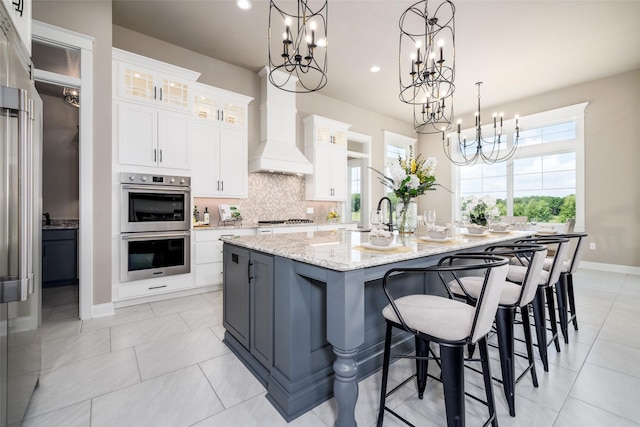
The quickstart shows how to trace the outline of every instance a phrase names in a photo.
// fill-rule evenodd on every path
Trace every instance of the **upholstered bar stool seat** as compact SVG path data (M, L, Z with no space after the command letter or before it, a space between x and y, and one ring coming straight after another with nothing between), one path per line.
M543 271L542 267L547 254L545 246L539 245L514 245L506 244L487 247L485 254L489 253L523 261L522 270L517 269L518 275L517 283L505 281L500 298L495 320L498 339L502 376L501 380L511 416L515 416L515 386L518 381L530 371L534 387L538 386L529 317L529 305L535 297L536 291L542 275L549 273ZM466 299L468 303L475 304L481 294L483 281L483 277L469 276L448 282L449 287L455 295ZM517 379L515 369L515 359L514 333L515 315L518 308L520 309L527 353L528 366Z
M383 279L383 289L390 303L381 312L387 323L385 342L381 394L377 425L382 426L386 410L408 425L412 425L392 409L385 406L390 362L391 358L410 358L416 360L416 373L389 393L389 395L416 376L419 399L423 398L428 375L428 360L435 358L430 356L429 344L433 342L440 346L439 360L441 368L440 379L443 385L447 426L465 426L464 356L462 351L466 345L477 342L480 350L480 360L482 367L489 418L487 422L497 427L497 423L486 339L495 316L508 269L508 258L485 254L475 254L462 256L454 255L442 258L437 266L418 268L395 268L387 271ZM474 306L453 299L453 295L447 285L450 279L469 272L482 275L478 303ZM449 298L432 295L416 294L393 298L394 283L403 283L402 279L411 275L419 275L424 286L429 277L441 282ZM391 344L393 327L415 335L415 355L391 355Z

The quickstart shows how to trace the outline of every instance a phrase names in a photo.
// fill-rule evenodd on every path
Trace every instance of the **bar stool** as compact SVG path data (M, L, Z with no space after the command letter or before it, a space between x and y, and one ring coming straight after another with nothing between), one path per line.
M558 282L568 247L568 238L550 237L540 238L529 238L518 240L514 244L530 244L553 245L556 249L551 261L549 270L542 270L535 297L532 302L538 350L543 364L544 371L548 373L549 367L547 348L553 341L557 352L560 352L555 308L554 287ZM521 284L528 270L525 259L516 258L516 263L509 266L507 281ZM547 306L550 322L550 327L552 334L551 340L547 343L547 334L545 308Z
M423 398L428 375L428 360L435 358L429 356L429 342L439 343L440 352L441 380L443 384L447 422L448 426L465 426L464 364L463 349L469 343L479 343L482 367L489 417L488 422L497 427L497 423L486 339L493 322L508 269L508 258L487 254L453 255L442 258L437 266L418 268L395 268L387 271L383 278L383 289L390 303L381 311L387 323L385 342L381 394L377 426L382 427L385 409L409 426L413 425L385 405L386 397L416 376L419 399ZM422 274L425 281L428 273L437 274L449 297L417 294L394 299L390 290L393 284L389 277L400 275ZM470 273L483 274L481 290L475 307L456 300L447 285L450 279L459 280L461 275ZM411 358L416 360L416 372L388 394L387 389L390 358ZM390 355L393 327L415 335L416 355Z
M485 251L494 255L514 257L522 261L528 267L521 283L506 282L500 298L495 320L497 333L502 375L502 379L497 381L502 383L511 416L515 416L515 385L530 371L534 386L538 387L529 317L529 305L533 300L539 283L547 253L546 247L542 245L518 244L505 244L487 247ZM527 353L528 366L516 380L515 370L514 329L516 309L520 309ZM482 288L482 278L475 276L461 277L460 282L455 281L449 282L449 287L455 295L466 299L468 303L475 304Z
M555 235L556 238L564 238L569 239L569 245L566 258L563 262L559 281L556 286L556 296L558 304L559 321L565 344L569 342L568 337L568 323L573 322L574 329L578 330L574 292L573 281L573 276L579 265L586 243L587 233L572 233L568 234ZM548 271L552 264L552 258L546 258L543 268Z

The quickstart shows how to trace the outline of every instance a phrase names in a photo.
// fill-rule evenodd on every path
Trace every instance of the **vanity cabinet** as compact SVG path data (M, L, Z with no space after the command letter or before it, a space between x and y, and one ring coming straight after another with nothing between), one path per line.
M305 154L313 166L313 176L306 176L305 183L306 200L335 201L346 201L347 197L347 133L350 125L321 117L313 115L304 119L305 131Z
M190 162L189 130L190 119L187 114L171 111L162 110L152 107L124 102L116 102L115 107L117 111L117 128L119 155L119 163L128 165L147 166L181 169L190 169Z
M187 111L191 108L191 89L200 74L196 72L114 48L112 52L113 56L114 93L116 97L158 106Z
M43 230L42 235L42 277L43 287L53 286L72 285L78 284L77 243L77 229L54 229L52 230Z
M273 327L274 261L273 256L228 245L224 245L224 255L223 323L226 330L232 335L266 368L270 368L273 363Z

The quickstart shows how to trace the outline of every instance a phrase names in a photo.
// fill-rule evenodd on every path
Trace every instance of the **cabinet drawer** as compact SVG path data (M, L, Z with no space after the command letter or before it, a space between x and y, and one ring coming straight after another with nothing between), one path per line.
M216 262L207 264L197 265L195 269L196 275L196 286L217 285L222 284L223 280L223 266L222 262Z
M190 280L179 280L181 281L169 282L149 283L130 285L120 286L118 289L118 299L125 299L129 298L154 295L188 288L193 286Z
M202 264L214 262L222 262L223 242L216 240L217 241L200 242L196 243L195 254L195 264Z

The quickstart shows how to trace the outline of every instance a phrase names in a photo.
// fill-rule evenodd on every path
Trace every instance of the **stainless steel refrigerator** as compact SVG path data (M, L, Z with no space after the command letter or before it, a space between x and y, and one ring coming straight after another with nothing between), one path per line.
M41 180L42 103L37 93L30 73L31 65L28 54L21 44L4 7L4 1L0 6L0 354L0 427L16 426L21 423L40 374L41 362L40 342L41 302Z

